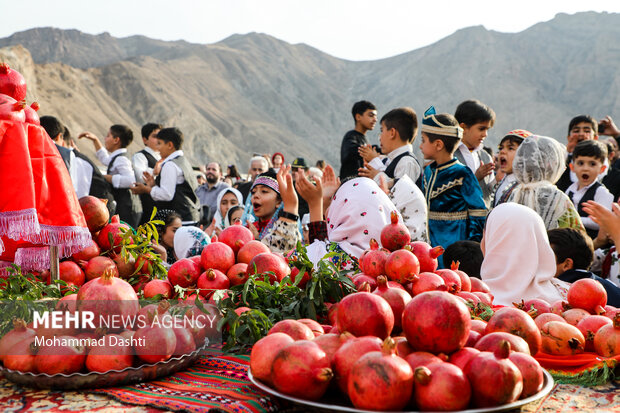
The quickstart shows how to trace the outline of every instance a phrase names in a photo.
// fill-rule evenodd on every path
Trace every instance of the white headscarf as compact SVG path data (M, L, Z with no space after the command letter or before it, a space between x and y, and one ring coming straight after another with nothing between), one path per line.
M554 139L547 137L534 135L525 139L518 148L513 161L513 172L519 184L517 185L509 198L510 201L529 207L538 213L543 220L546 229L550 230L558 227L558 221L572 203L565 193L556 188L555 183L565 170L566 148Z
M541 218L531 209L512 202L507 202L499 205L492 210L487 219L484 237L484 259L481 269L481 278L489 287L494 297L494 304L511 306L513 302L535 298L543 299L550 303L563 298L554 278L556 270L556 262L554 253L550 246L546 230Z
M215 226L223 230L226 226L225 219L221 214L221 202L224 195L229 192L234 194L238 201L239 205L244 206L243 200L243 196L236 188L228 187L219 192L217 197L216 204L216 212L214 216L216 222Z
M201 254L203 248L210 243L208 235L203 231L196 227L190 226L185 226L177 229L174 236L174 251L177 258L179 260Z

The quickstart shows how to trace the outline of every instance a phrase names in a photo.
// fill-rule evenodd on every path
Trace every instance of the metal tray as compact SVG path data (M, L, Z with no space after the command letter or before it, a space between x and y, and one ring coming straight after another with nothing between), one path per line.
M352 407L345 396L337 397L323 397L326 399L323 403L306 400L293 397L278 392L252 376L251 371L248 371L248 376L252 383L264 392L285 400L307 406L326 411L353 412L359 413L366 412L370 413L376 411L357 409ZM518 408L531 402L536 401L544 397L550 393L554 385L554 381L551 375L543 368L544 378L543 388L536 394L527 398L508 404L487 408L480 408L463 410L456 412L465 413L477 413L500 412ZM419 411L410 411L409 413L416 413Z
M114 386L118 386L153 380L186 369L198 358L206 347L206 345L192 353L172 358L152 364L145 364L138 367L129 367L122 370L113 370L103 373L96 372L82 373L74 373L69 375L61 374L50 375L42 373L38 374L15 371L0 366L0 371L8 380L21 385L42 389L73 390L87 388L91 389Z

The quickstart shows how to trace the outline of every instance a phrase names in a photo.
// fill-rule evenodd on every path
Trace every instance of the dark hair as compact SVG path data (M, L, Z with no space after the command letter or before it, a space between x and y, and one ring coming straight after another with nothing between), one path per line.
M457 146L461 139L451 136L440 135L435 133L430 133L424 132L428 138L431 143L437 140L441 140L444 144L446 151L451 154L454 153ZM458 121L451 115L446 113L443 113L435 115L435 119L442 124L448 126L458 126Z
M417 133L418 125L416 112L412 108L406 107L401 108L397 108L390 111L382 117L380 122L388 129L394 128L399 133L400 139L404 142L413 142Z
M573 155L572 160L575 161L577 157L583 156L592 157L604 163L608 155L606 146L600 142L596 140L585 140L578 143L575 147L573 151Z
M241 178L240 177L240 175L235 164L228 165L229 174L228 172L227 177Z
M580 115L575 117L569 122L568 131L568 135L570 135L572 130L577 124L585 122L586 123L590 123L592 127L592 129L595 135L598 135L598 122L592 116L588 115Z
M445 267L448 269L452 262L459 261L459 269L465 272L468 276L481 279L480 272L481 267L484 257L480 247L480 243L474 241L462 240L463 241L458 241L448 246L443 253L443 262Z
M143 125L141 129L141 134L142 138L146 139L150 136L153 131L159 129L161 130L163 128L161 124L153 123L148 123L144 125Z
M242 205L236 205L231 207L230 207L227 213L228 222L232 224L231 219L233 213L238 210L244 210L244 206Z
M591 238L581 231L571 228L557 228L548 231L549 242L553 250L556 257L556 263L560 264L570 257L573 261L573 269L588 270L593 260L594 255L593 250L593 244Z
M355 103L352 108L352 115L355 121L356 119L356 115L362 115L368 110L376 110L376 107L372 103L368 101L363 100Z
M489 122L491 127L493 126L496 116L495 112L488 106L478 100L474 99L475 100L467 100L458 105L454 115L459 124L463 123L469 127L478 123Z
M128 126L124 125L117 124L110 127L110 131L113 137L120 139L122 149L130 145L133 140L133 132Z
M205 164L205 169L209 164L213 164L217 165L217 167L220 173L222 172L222 168L220 163L216 161L212 161Z
M516 135L509 134L504 136L498 145L498 150L500 149L503 144L507 141L511 143L515 144L518 146L523 142L524 138L521 137Z
M40 124L45 130L52 140L56 138L60 134L64 134L64 127L61 123L56 117L50 116L41 116L40 119Z
M160 224L156 225L158 231L161 237L165 232L167 227L171 225L176 218L183 220L182 219L181 215L175 211L169 210L163 209L165 210L158 210L155 215L154 220L164 221L163 225Z
M487 146L483 146L483 150L485 151L492 157L494 156L493 149L491 147Z
M325 160L321 160L317 160L315 166L321 169L325 168L326 164Z
M178 150L181 150L184 138L181 130L175 127L167 128L161 129L158 133L157 138L165 142L172 142L175 149Z

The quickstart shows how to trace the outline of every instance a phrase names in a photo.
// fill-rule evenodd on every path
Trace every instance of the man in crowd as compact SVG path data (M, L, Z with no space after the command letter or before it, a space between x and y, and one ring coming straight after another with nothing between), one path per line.
M229 185L221 181L221 167L219 163L215 162L211 162L206 165L205 173L206 183L197 187L196 194L200 201L200 203L203 209L203 218L210 222L215 214L217 207L216 203L219 192L225 188L229 187Z

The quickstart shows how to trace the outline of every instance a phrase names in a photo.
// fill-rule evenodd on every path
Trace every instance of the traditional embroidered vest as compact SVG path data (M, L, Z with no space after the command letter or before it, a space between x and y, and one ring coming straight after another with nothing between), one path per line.
M142 215L140 220L140 224L147 222L150 218L152 214L153 208L155 207L155 203L149 193L145 194L140 194L139 197L142 207ZM148 166L149 168L153 169L157 163L157 159L150 153L144 149L138 152L142 154L146 157Z
M170 209L175 211L181 215L183 221L196 222L200 219L200 204L195 193L198 184L193 171L188 161L182 155L170 161L175 163L182 170L184 177L184 182L176 185L174 196L171 201L154 201L158 210L166 209ZM156 185L160 185L161 177L161 173L156 179Z
M399 161L403 158L408 156L413 158L417 163L417 159L409 152L404 152L406 153L401 154L392 160L392 161L386 168L384 172L388 177L394 179L394 173L397 165Z
M582 217L587 217L588 215L583 209L583 204L588 201L594 200L595 195L598 188L603 184L596 182L590 186L581 199L577 207L578 214ZM598 234L598 230L586 228L587 233L593 240ZM574 193L573 191L569 191L567 194L570 199L572 200Z

